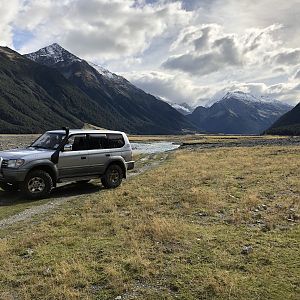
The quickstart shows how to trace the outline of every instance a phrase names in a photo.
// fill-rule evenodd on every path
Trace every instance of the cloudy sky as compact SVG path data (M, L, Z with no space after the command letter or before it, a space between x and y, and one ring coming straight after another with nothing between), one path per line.
M144 90L173 102L180 103L186 102L191 105L206 105L219 98L228 90L238 90L271 97L294 104L300 101L300 0L136 0L0 0L0 44L10 47L22 53L28 53L52 43L56 42L80 57L101 65L112 71L122 75Z

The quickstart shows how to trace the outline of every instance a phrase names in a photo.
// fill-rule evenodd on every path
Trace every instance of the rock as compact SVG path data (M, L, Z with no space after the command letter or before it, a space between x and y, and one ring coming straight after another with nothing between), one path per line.
M24 258L31 258L34 253L34 250L30 248L29 248L25 250L19 255L22 256Z
M253 250L252 246L248 245L244 246L241 252L241 254L246 255L247 255L253 252Z
M116 299L114 300L121 300L122 298L122 296L118 296L114 298Z
M29 256L32 256L34 252L34 250L29 248L29 249L26 250L26 254Z
M271 227L270 226L265 224L265 225L262 226L261 229L263 232L267 232L271 230Z
M203 212L198 212L197 214L198 216L203 217L208 216L208 214L206 212L202 211Z
M43 271L43 275L46 276L47 276L51 275L52 271L53 270L49 267L47 268Z

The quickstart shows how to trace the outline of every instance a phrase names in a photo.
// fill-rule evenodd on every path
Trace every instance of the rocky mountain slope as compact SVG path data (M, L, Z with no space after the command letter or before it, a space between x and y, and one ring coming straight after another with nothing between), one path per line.
M137 88L124 78L113 73L94 64L88 62L77 57L57 44L53 44L36 52L24 55L29 59L58 71L68 80L90 98L94 106L94 110L98 115L94 120L89 122L102 127L123 130L130 133L149 134L171 134L187 132L196 130L196 127L185 117L168 104L145 92Z
M192 114L188 115L188 118L202 130L213 133L238 134L259 134L268 128L281 116L293 107L278 101L262 97L259 98L247 93L237 91L235 92L229 92L219 101L215 103L210 107L206 108L201 106L197 107Z
M81 127L83 124L82 119L92 119L90 113L94 108L90 100L82 91L67 80L59 73L55 70L38 64L27 59L16 52L6 47L0 47L0 133L23 133L38 132L67 125L73 127Z
M265 132L269 134L288 135L300 135L300 103L294 107L294 108L285 114L274 123L274 124Z

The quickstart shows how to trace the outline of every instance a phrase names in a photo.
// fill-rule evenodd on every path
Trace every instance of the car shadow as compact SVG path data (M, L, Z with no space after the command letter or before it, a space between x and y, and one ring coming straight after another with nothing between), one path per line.
M53 189L49 197L42 200L38 200L26 199L26 197L22 196L21 192L7 192L0 189L0 206L10 206L18 204L27 203L32 203L45 200L53 200L62 198L71 197L96 193L104 189L100 182L96 180L88 183L73 183L61 184L57 187Z

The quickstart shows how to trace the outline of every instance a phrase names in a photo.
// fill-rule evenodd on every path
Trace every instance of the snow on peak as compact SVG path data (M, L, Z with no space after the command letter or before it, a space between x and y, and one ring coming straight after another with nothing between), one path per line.
M108 70L94 63L90 62L87 63L92 67L100 74L106 78L109 79L114 82L118 82L120 83L125 81L125 79L123 77L111 72Z
M278 103L276 102L282 103L279 101L268 97L262 96L256 96L252 94L237 90L238 91L231 91L227 92L223 98L219 101L230 99L236 99L244 102L248 102L269 103Z
M261 102L260 99L253 95L249 93L247 93L240 91L230 91L225 94L225 96L221 99L223 100L232 99L232 98L243 101L252 102Z
M114 77L119 76L102 67L98 65L91 62L88 62L90 66L91 66L99 72L97 73L99 73L104 76L108 78L114 79Z
M64 61L81 61L81 59L66 50L58 44L54 43L50 45L43 48L42 48L36 52L31 53L26 55L28 58L35 61L41 58L46 59L48 59L56 63Z

